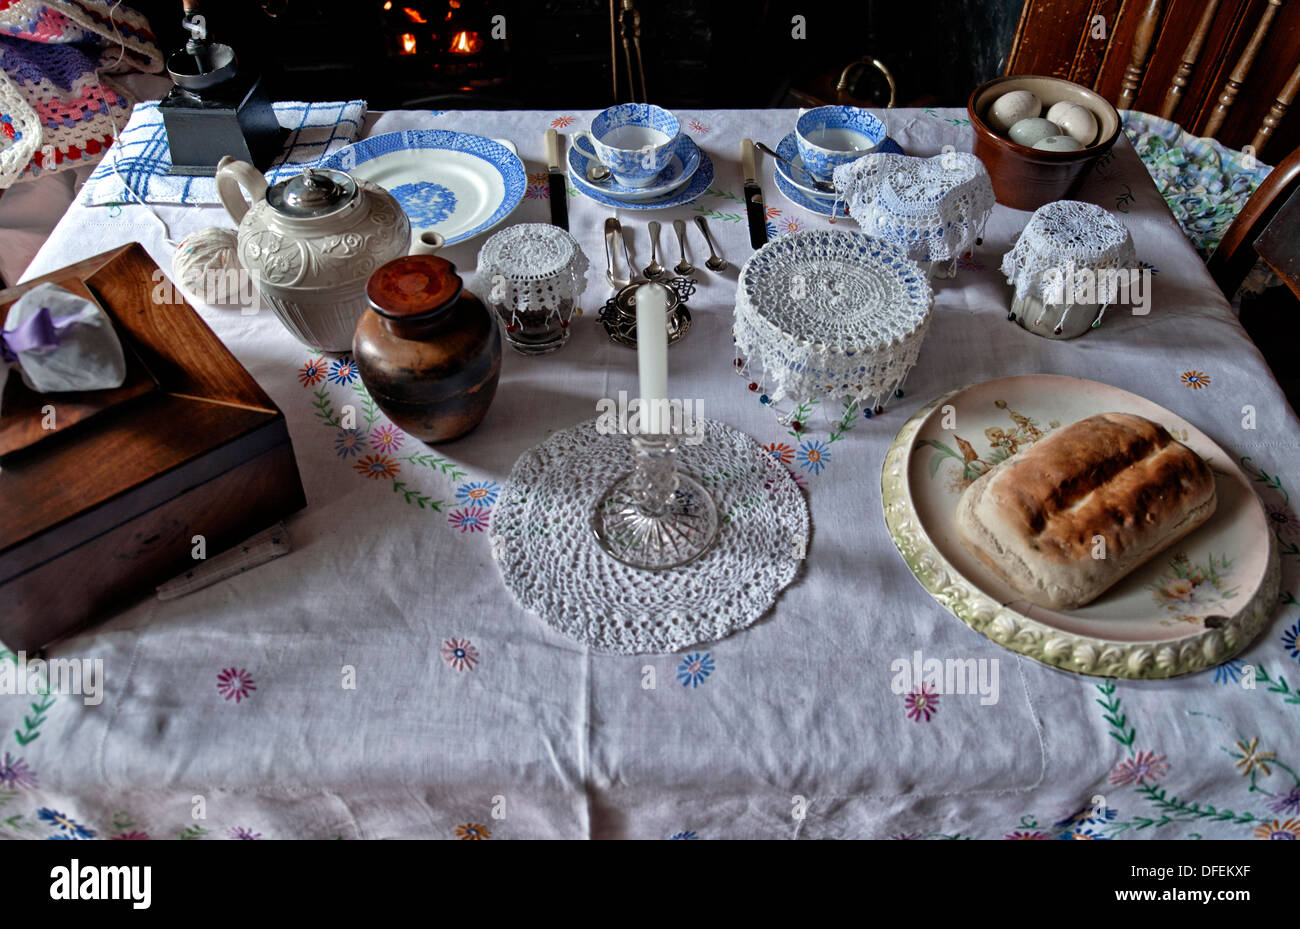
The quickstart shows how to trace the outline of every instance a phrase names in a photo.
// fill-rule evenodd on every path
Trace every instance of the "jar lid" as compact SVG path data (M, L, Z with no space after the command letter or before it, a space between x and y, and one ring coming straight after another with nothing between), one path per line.
M463 282L450 261L433 255L411 255L391 260L374 271L368 281L366 288L367 299L372 309L381 316L391 319L402 320L438 311L452 304L462 294Z
M576 239L567 230L550 224L526 223L505 228L493 235L480 250L476 280L479 294L492 294L491 303L510 306L517 311L560 311L572 307L585 290L588 261Z
M333 214L347 205L356 197L358 188L354 179L346 173L330 169L308 168L301 173L278 183L269 189L266 196L268 204L280 214L297 218L317 218Z

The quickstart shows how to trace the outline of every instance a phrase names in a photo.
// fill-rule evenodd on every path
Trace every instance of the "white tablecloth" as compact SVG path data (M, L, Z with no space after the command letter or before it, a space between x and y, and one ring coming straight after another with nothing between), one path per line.
M1029 214L997 207L983 245L953 281L937 281L934 321L904 396L882 416L860 420L814 462L806 443L828 439L816 418L807 438L791 436L733 373L730 325L737 267L751 254L741 200L738 141L747 135L775 146L794 123L793 111L683 112L681 122L718 168L712 189L693 205L655 215L621 210L641 266L649 260L645 222L706 214L731 271L700 274L692 333L671 352L673 390L766 443L785 443L809 496L814 529L804 573L753 629L684 654L614 658L587 652L517 608L500 581L481 522L516 457L554 431L595 415L597 399L636 389L635 354L610 343L594 320L606 296L600 228L611 210L572 196L571 228L592 260L585 314L563 352L532 360L507 351L498 395L484 423L470 438L429 451L408 438L392 454L398 478L368 479L336 449L335 413L358 398L351 385L313 377L310 354L273 318L199 306L200 313L285 412L310 505L290 521L293 554L175 602L146 601L52 651L56 657L103 658L106 684L101 706L58 695L33 717L32 697L0 695L0 833L8 836L291 837L992 837L1237 837L1300 832L1299 608L1285 604L1241 661L1178 681L1103 683L1022 660L977 635L927 596L893 548L881 517L880 470L886 447L911 413L942 392L996 375L1049 372L1097 379L1141 394L1191 420L1227 449L1277 480L1258 484L1283 543L1284 591L1300 581L1299 528L1286 494L1300 489L1300 429L1284 398L1123 138L1078 196L1117 211L1156 278L1150 317L1111 313L1102 329L1067 344L1036 338L1005 321L1010 292L995 268ZM590 112L382 113L368 131L437 126L514 139L534 178L511 222L548 220L542 132L585 127ZM143 207L71 208L29 270L30 277L136 239L168 270L172 253ZM946 694L925 713L891 690L891 663L920 649L926 657L1000 659L1000 700ZM972 145L963 110L882 111L891 134L913 155ZM777 193L768 160L761 167L774 233L826 225ZM174 237L226 219L218 209L159 207ZM481 239L446 250L462 272L472 270ZM1237 683L1247 662L1264 670L1253 690ZM1242 430L1242 406L1255 406L1258 429ZM707 256L692 226L691 251L698 267ZM699 674L678 672L695 655Z

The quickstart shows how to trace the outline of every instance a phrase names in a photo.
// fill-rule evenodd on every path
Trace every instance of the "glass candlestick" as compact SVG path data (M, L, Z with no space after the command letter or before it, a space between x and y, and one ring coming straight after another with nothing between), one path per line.
M619 479L606 491L597 504L592 519L593 529L602 548L616 559L633 567L648 570L662 570L686 564L705 552L716 539L719 523L716 505L702 484L677 469L678 438L671 435L635 435L631 437L635 455L634 471Z

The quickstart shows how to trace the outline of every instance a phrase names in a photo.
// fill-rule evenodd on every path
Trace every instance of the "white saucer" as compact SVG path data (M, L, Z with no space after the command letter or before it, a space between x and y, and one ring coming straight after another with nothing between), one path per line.
M627 187L612 176L601 182L590 181L587 176L588 167L595 154L584 146L585 139L579 137L572 140L569 147L568 160L571 178L577 187L580 181L589 188L617 201L637 201L654 199L670 195L691 181L702 160L699 148L689 136L683 136L678 151L652 185L640 188Z

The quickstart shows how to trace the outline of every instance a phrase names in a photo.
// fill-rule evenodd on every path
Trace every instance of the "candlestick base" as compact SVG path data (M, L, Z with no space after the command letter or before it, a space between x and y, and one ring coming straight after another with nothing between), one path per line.
M634 470L614 483L598 502L592 516L592 527L601 548L620 562L644 570L664 570L689 563L709 549L717 538L719 522L716 504L704 486L694 479L677 471L675 462L677 442L672 436L632 436L637 459Z

